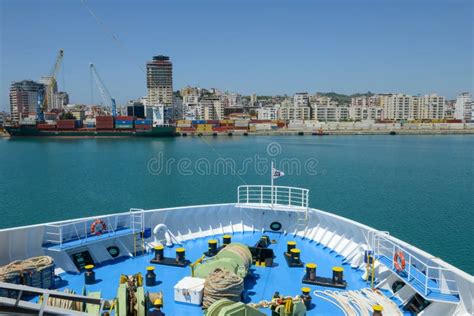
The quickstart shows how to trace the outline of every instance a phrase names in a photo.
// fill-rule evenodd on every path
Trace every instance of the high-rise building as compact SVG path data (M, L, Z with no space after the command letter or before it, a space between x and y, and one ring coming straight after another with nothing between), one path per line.
M44 96L46 105L46 110L50 111L50 110L58 108L62 108L61 101L58 97L58 88L56 79L52 77L48 76L44 76L40 78L40 83L44 84L45 88L45 92Z
M43 84L30 80L24 80L20 82L12 82L10 89L10 110L12 122L18 123L22 117L26 117L36 114L36 108L38 100L38 95L40 91L44 91L45 87Z
M455 107L454 118L459 120L463 120L465 122L471 122L473 118L473 112L474 110L471 97L471 94L467 92L463 92L458 95L456 100Z
M61 108L68 105L69 103L69 96L67 92L61 92L63 91L56 93L56 99L57 107L60 108Z
M154 106L159 105L172 106L173 102L173 91L172 64L167 56L160 55L158 56L154 56L152 61L151 61L146 64L147 68L147 76L148 106Z
M257 103L257 95L254 93L250 95L250 104L251 106L255 106Z
M307 92L298 92L300 93L295 93L293 100L294 106L305 106L303 107L309 106L309 96Z

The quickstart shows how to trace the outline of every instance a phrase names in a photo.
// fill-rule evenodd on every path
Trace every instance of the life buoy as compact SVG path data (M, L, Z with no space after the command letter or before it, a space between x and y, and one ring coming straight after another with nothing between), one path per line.
M395 254L393 259L395 268L398 272L400 272L404 270L406 266L406 261L404 255L405 254L401 251L397 251Z
M103 231L105 231L107 228L105 222L99 219L98 219L94 221L91 226L91 233L97 235L101 235Z

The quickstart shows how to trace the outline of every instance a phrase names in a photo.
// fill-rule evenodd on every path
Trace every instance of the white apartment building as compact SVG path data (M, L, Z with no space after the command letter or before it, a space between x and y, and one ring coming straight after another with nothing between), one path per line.
M224 107L220 99L216 98L212 98L210 99L201 99L196 109L197 114L196 119L203 120L220 120L224 119Z
M293 98L293 105L296 106L301 106L305 107L309 106L309 96L307 92L301 92L299 93L295 93L294 97Z
M351 98L351 106L356 107L365 107L380 106L380 99L378 95L375 95L371 96L367 96L355 97Z
M259 108L256 110L257 114L257 119L260 120L275 120L279 119L279 107L281 107L277 104L278 105L263 107Z
M472 97L471 99L471 94L467 92L463 92L458 95L456 100L455 107L454 118L458 120L462 120L465 122L471 122L473 119L473 110L474 112Z
M383 109L383 119L400 121L423 120L432 120L443 119L445 116L445 97L435 94L420 96L413 96L401 94L384 94L380 96L380 103Z
M402 94L384 94L380 95L381 101L381 105L383 109L383 119L388 120L395 120L399 121L406 120L414 120L413 116L412 97L408 95Z
M337 101L332 100L331 98L326 96L322 96L314 95L315 96L311 96L309 100L312 107L313 106L333 107L335 107L339 105Z
M309 120L311 117L311 108L308 106L290 106L288 107L280 107L278 111L278 119L285 120Z
M312 114L311 119L323 122L330 122L345 121L349 120L349 107L343 106L320 106L316 105L312 107Z
M377 120L381 120L383 116L383 109L380 107L375 106L371 106L365 105L367 106L353 106L349 107L349 119L354 121Z
M432 95L419 96L415 96L412 98L413 114L413 118L416 120L437 120L445 118L445 98L436 94L430 94Z

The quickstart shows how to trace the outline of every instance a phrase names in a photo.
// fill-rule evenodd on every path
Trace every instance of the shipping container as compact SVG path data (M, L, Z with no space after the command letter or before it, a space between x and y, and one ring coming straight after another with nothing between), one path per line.
M118 129L133 129L133 124L123 124L119 125L116 125L115 128Z
M116 120L122 120L133 121L134 119L134 117L132 116L118 116L117 115Z
M98 121L96 124L96 126L114 126L114 122L104 122Z
M222 124L234 124L234 120L219 120L219 123Z
M184 127L180 128L177 128L176 131L179 132L192 132L196 131L196 129L192 127Z
M58 120L57 123L59 125L72 125L72 126L74 125L76 120L72 119L61 119L63 120Z
M213 125L209 124L199 124L197 125L196 126L196 130L199 131L212 131Z
M175 123L180 124L186 124L190 125L192 121L190 120L177 120L177 122Z
M97 122L102 121L114 121L114 117L112 116L98 116L95 118Z
M115 123L117 125L133 125L133 122L135 121L131 120L116 120Z
M250 123L254 123L258 124L263 123L270 123L273 121L269 120L250 120Z
M191 123L193 125L201 124L205 124L207 122L204 120L192 120Z
M72 120L67 119L69 120L61 120L57 121L57 128L63 130L75 129L76 127L76 120L72 119Z
M213 126L212 131L219 132L227 132L233 130L233 128L231 127L225 127L219 126L221 127L214 127Z
M41 130L52 130L56 129L56 125L54 124L47 124L39 123L37 126L38 129Z
M154 120L148 119L138 119L136 120L135 121L135 125L152 125L153 121Z
M248 126L249 124L249 120L235 120L234 123L235 126L244 127Z

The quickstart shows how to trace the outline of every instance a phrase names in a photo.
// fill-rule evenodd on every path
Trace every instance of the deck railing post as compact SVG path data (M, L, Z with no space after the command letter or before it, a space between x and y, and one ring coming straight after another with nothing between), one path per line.
M59 243L61 249L62 247L62 230L63 226L60 226L59 229Z
M290 203L288 203L290 207L292 205L292 201L291 190L291 186L289 189L289 200L288 198L289 202Z
M391 258L394 258L395 252L395 245L393 245L393 248ZM392 268L395 268L395 263L393 259L392 260Z
M263 186L261 186L260 189L260 204L263 204Z
M428 286L429 270L429 266L426 266L425 284L425 297L428 293Z
M87 232L87 221L84 221L84 229L85 241L87 242L88 235Z
M412 256L410 255L409 254L408 263L408 281L410 281L411 271L411 260Z

